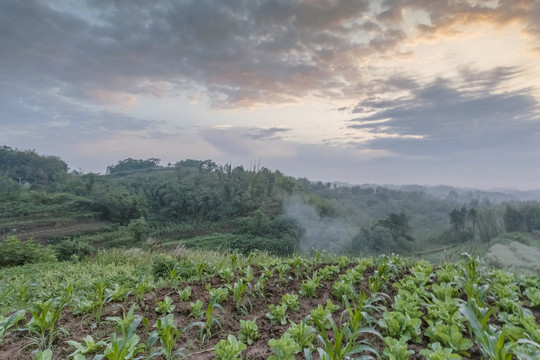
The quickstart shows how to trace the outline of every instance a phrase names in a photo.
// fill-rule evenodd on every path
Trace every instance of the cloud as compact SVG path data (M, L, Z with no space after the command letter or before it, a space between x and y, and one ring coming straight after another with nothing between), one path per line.
M411 0L383 1L380 7L365 1L348 0L284 1L256 1L234 0L216 2L202 1L117 2L88 0L74 6L62 1L43 2L36 0L21 1L7 0L0 3L0 45L2 49L0 76L7 83L23 83L28 88L57 91L70 98L99 103L132 103L139 96L167 96L196 87L203 87L216 107L249 107L256 104L293 103L306 96L349 97L357 95L362 86L364 69L358 62L375 55L407 53L400 48L404 42L412 40L405 30L403 15L407 9L426 12L429 24L417 24L421 36L433 36L455 32L458 26L483 21L502 26L512 22L520 22L527 33L538 40L540 32L537 20L540 16L538 2L505 0L492 7L491 2Z
M470 68L461 69L457 78L439 78L426 83L409 79L403 82L402 90L406 90L407 95L377 99L368 99L359 103L353 111L356 115L361 114L350 121L349 128L368 133L372 136L371 140L356 145L374 149L383 149L405 156L427 156L436 157L467 153L488 154L512 153L516 156L524 155L538 144L540 131L540 102L533 96L531 88L508 90L505 84L520 75L521 69L514 67L502 67L487 71L476 71Z

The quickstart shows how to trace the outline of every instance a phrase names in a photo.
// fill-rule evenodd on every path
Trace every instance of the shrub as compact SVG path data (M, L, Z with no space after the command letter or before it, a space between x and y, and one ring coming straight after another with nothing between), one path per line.
M56 261L56 257L51 247L45 247L35 243L33 239L30 239L23 243L17 236L8 236L4 242L0 244L0 267L17 266L29 263L36 263L41 262Z

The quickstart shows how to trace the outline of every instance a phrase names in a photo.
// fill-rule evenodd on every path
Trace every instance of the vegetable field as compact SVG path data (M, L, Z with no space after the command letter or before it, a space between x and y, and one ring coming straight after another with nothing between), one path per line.
M77 263L43 263L0 269L0 359L7 359L203 359L391 359L540 359L540 277L519 275L486 267L482 261L465 254L459 263L447 263L437 267L425 261L415 261L396 255L367 258L335 257L323 252L307 257L276 258L260 253L248 255L196 252L180 248L166 255L133 250L100 252L94 260Z

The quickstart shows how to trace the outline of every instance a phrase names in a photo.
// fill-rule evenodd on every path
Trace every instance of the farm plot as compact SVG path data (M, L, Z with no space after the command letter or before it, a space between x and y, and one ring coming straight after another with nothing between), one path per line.
M540 355L540 281L538 276L519 276L499 270L490 270L478 259L465 255L459 264L444 264L437 268L425 261L411 261L396 255L357 259L319 254L309 258L298 256L285 259L254 255L244 257L234 253L226 256L188 252L176 257L162 255L136 254L141 263L127 259L96 260L100 264L75 264L62 283L50 289L42 285L24 286L34 280L28 275L14 276L15 269L10 269L11 290L3 292L0 305L9 310L0 321L0 359L178 359L360 359L538 359ZM114 270L114 265L127 271ZM0 281L8 276L0 273Z

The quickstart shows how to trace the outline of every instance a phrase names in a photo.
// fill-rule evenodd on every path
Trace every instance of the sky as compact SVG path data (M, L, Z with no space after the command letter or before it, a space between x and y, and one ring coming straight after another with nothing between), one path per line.
M104 173L107 166L129 157L139 159L158 157L164 165L188 158L279 170L288 175L323 181L339 181L351 183L446 185L487 189L497 188L540 189L540 0L201 0L181 1L114 0L1 0L0 5L0 145L61 157L74 170Z

